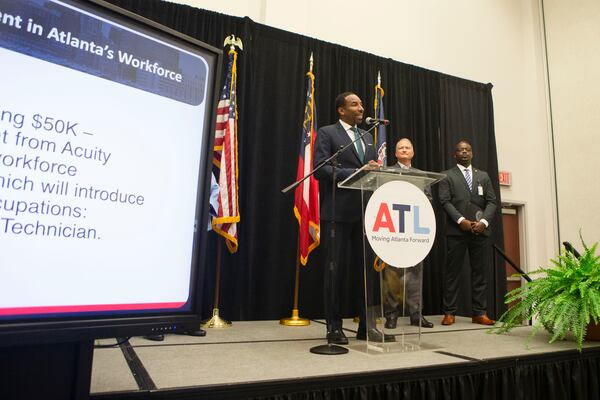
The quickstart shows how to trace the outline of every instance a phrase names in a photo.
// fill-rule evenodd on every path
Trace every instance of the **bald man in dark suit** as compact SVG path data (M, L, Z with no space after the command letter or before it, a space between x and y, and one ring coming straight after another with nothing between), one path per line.
M357 280L358 287L363 289L354 295L357 299L360 322L356 338L365 341L367 337L373 341L394 341L394 336L384 334L373 328L367 332L366 325L367 318L365 309L363 270L363 241L361 192L357 190L337 189L337 183L345 179L367 163L377 167L376 161L377 156L373 143L373 136L367 134L337 157L335 203L335 216L332 212L333 199L332 194L333 166L327 165L314 173L319 182L321 207L321 244L327 253L327 260L324 277L324 301L328 343L341 344L349 344L342 328L342 317L340 309L340 299L342 274L350 274L352 278ZM337 96L335 105L340 120L331 125L322 127L318 130L314 152L314 166L318 165L327 159L342 147L350 143L365 132L356 126L362 122L364 110L361 99L353 92L345 92ZM335 220L335 243L331 240L331 228Z
M456 166L442 173L448 176L439 183L439 198L447 216L447 265L445 275L445 281L443 305L444 317L441 325L452 325L455 321L455 316L457 311L458 281L467 250L469 255L472 283L472 322L484 325L492 325L496 322L487 317L487 310L485 269L489 267L484 260L485 247L489 244L490 224L495 214L497 206L497 199L487 172L474 168L471 164L473 153L471 144L465 140L461 140L455 147L454 157L457 162Z

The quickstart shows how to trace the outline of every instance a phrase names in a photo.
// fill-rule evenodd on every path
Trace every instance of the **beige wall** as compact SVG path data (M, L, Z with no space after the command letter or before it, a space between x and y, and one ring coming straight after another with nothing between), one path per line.
M280 0L190 0L178 2L237 16L248 16L257 22L446 73L481 82L494 83L493 91L499 167L512 173L513 186L501 189L503 200L524 204L524 222L526 229L526 246L523 265L528 268L544 265L557 251L558 240L552 152L547 95L540 0L372 0L368 2L356 2L332 0L306 0L302 1ZM571 2L552 1L563 4L561 8L568 9ZM600 236L587 230L589 239Z
M578 236L580 228L588 245L600 240L600 217L598 207L600 196L600 161L596 158L600 147L600 0L575 0L566 2L559 0L544 0L544 7L548 47L548 60L556 157L560 224L560 236L562 240L569 240L580 247Z

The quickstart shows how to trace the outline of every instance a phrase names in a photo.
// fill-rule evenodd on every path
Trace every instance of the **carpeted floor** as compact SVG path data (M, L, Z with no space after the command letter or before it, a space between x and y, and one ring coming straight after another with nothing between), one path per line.
M368 348L364 342L355 339L356 323L349 320L343 324L350 341L348 354L333 356L311 354L310 348L324 343L325 327L322 321L313 321L306 327L285 327L274 321L256 321L234 322L232 327L224 329L209 329L206 337L195 337L183 335L167 335L163 342L153 342L140 337L133 338L120 347L95 349L91 387L91 394L145 390L224 385L331 376L382 370L407 369L430 366L460 364L507 357L518 357L575 349L574 342L567 341L548 344L548 334L541 332L526 344L531 328L525 325L506 335L489 334L486 327L474 324L467 318L457 317L457 323L449 327L440 325L441 316L426 317L436 325L431 329L422 328L420 337L419 329L408 325L407 319L400 319L398 329L386 332L397 335L397 344L378 349ZM421 350L405 352L405 344L419 346ZM101 340L96 344L111 345L116 340ZM600 345L595 343L586 343L587 347Z

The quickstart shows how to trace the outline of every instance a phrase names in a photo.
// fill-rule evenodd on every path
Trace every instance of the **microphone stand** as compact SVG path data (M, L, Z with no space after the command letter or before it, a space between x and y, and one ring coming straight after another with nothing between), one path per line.
M336 168L338 167L337 158L349 148L380 124L380 121L376 121L371 128L365 131L355 139L346 145L339 148L335 153L315 167L312 171L296 182L281 190L282 193L286 193L300 185L303 181L307 179L320 169L326 165L330 165L332 168L332 220L330 224L330 260L329 269L334 271L337 261L333 255L335 254L335 240L336 236L335 221L336 217L335 212L335 204L336 184L337 172ZM344 347L329 343L322 345L315 346L310 349L311 353L323 355L335 355L346 354L349 350ZM367 147L365 145L365 155Z

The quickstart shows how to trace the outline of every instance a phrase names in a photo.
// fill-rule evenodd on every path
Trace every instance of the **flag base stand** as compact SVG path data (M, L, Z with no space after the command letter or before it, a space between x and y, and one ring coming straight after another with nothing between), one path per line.
M348 353L349 351L347 348L329 343L325 345L321 345L310 348L310 352L315 354L324 355L339 355Z
M300 318L298 309L293 309L292 312L292 316L288 318L284 318L280 320L280 324L286 326L305 326L310 325L310 320L305 318Z
M209 320L202 321L201 326L204 328L227 328L231 327L232 323L231 322L224 319L220 318L219 314L219 310L218 308L214 308L213 310L213 314L212 318L208 319Z

